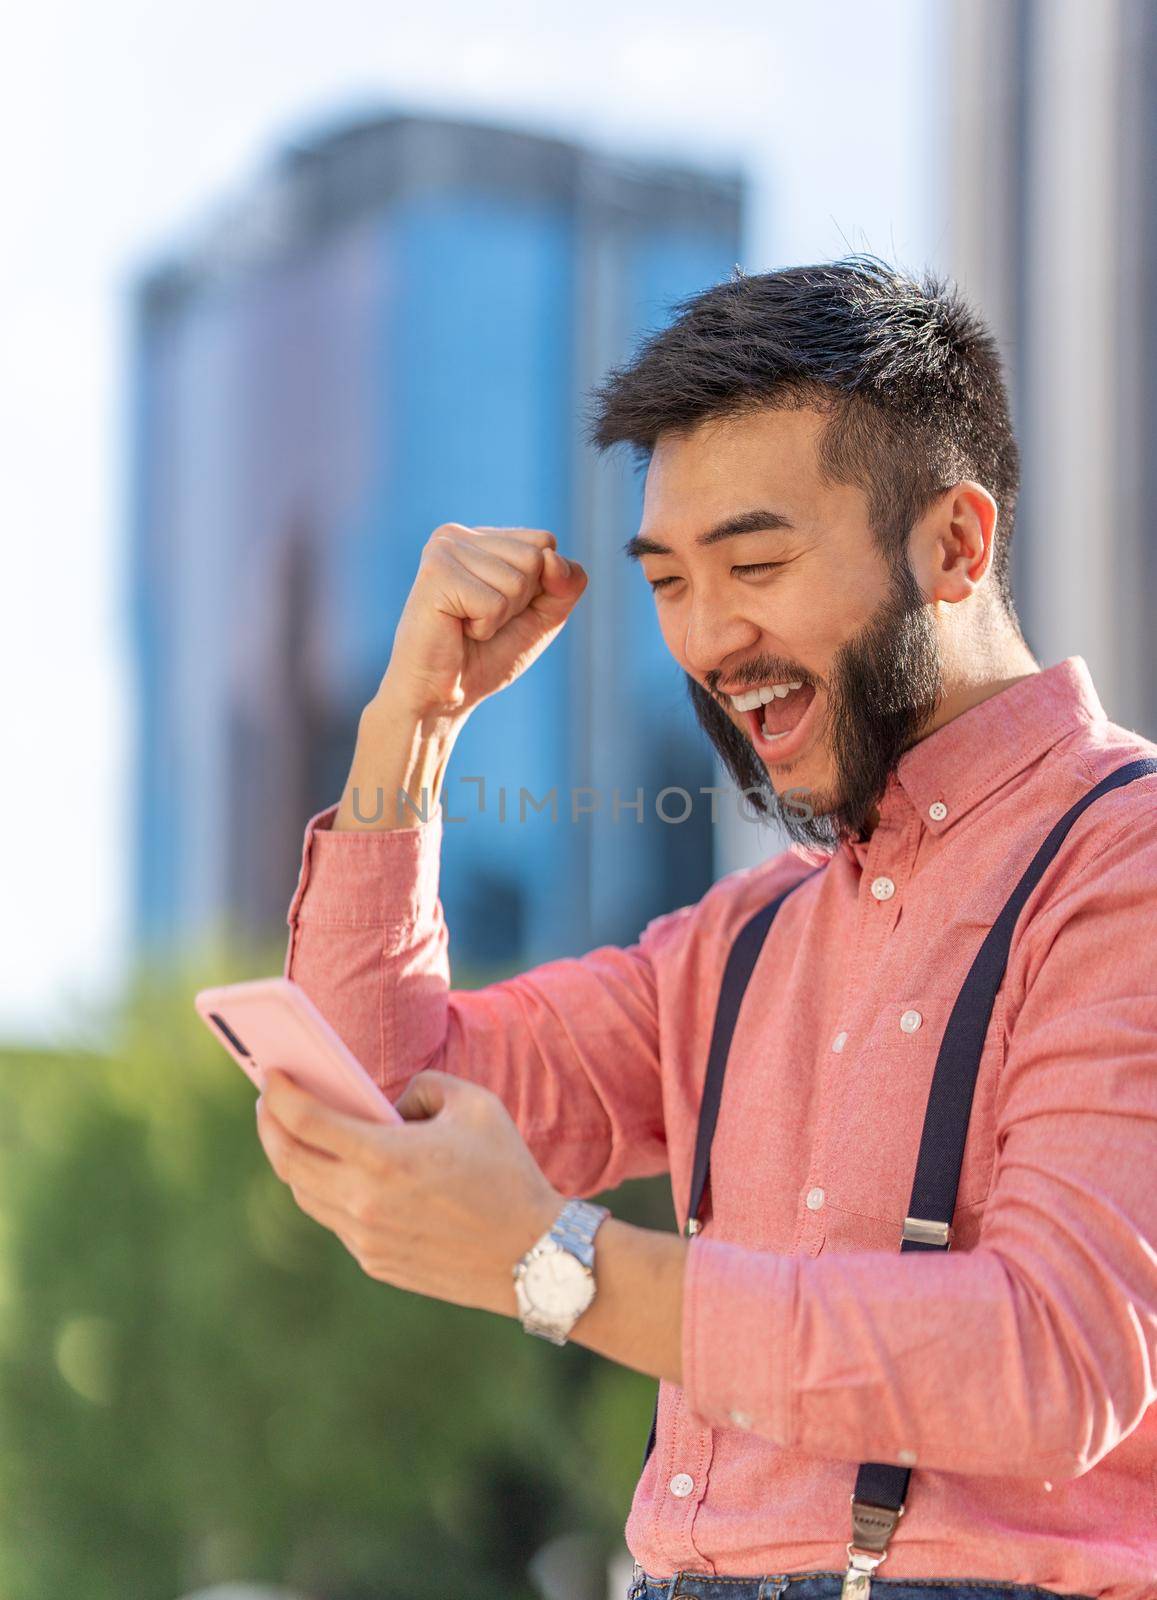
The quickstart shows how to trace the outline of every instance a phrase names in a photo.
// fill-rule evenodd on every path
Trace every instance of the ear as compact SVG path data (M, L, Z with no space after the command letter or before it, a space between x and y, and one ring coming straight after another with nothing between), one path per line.
M915 579L928 600L954 603L969 597L979 586L991 569L999 508L989 491L974 480L963 480L947 489L917 522L910 540L910 559Z

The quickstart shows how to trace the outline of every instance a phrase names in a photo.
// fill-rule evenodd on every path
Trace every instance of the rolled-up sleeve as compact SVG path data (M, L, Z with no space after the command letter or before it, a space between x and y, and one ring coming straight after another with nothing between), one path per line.
M1145 820L1121 828L1096 858L1028 924L1006 979L1019 1001L998 1088L994 1178L976 1246L968 1252L844 1252L807 1257L776 1256L701 1234L689 1243L684 1284L682 1346L684 1399L709 1426L747 1426L786 1447L847 1461L879 1461L973 1474L1074 1478L1089 1470L1137 1427L1157 1392L1157 827Z
M317 814L307 824L300 875L287 915L290 932L283 973L301 985L389 1098L395 1100L415 1073L432 1067L483 1084L503 1100L544 1172L563 1193L596 1194L629 1178L662 1173L668 1162L660 1070L655 962L668 939L678 937L692 907L654 919L633 946L603 946L577 958L558 959L504 981L473 990L451 988L448 937L439 890L442 808L438 804L418 826L378 831L331 831L336 805Z

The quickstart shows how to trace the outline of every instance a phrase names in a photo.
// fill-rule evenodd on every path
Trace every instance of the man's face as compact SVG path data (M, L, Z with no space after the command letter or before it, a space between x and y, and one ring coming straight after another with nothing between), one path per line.
M874 824L875 807L900 757L934 715L942 690L940 649L934 621L907 561L890 570L869 528L866 497L859 488L821 484L814 449L825 420L815 410L766 410L738 419L706 422L686 436L661 435L649 463L638 544L650 540L671 552L641 551L666 645L685 670L695 713L739 787L761 790L790 838L826 849ZM730 519L755 511L775 513L779 527L753 516L748 530L702 544L698 540ZM750 710L738 709L729 696L768 686L801 685ZM781 807L775 797L794 790Z

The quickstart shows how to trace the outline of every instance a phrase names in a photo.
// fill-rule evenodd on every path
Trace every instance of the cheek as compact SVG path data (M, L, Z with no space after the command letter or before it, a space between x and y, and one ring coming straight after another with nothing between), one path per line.
M789 617L784 619L792 637L806 647L806 659L813 660L817 655L825 659L837 645L859 627L861 614L866 615L863 594L839 583L826 583L818 586L810 584L797 595Z
M685 666L683 655L683 645L685 638L685 628L678 622L677 609L669 600L657 605L657 618L664 645L668 651L680 665Z

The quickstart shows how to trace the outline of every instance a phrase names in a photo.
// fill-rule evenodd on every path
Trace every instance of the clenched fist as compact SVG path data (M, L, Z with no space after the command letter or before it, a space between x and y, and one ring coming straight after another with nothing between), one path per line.
M514 682L557 635L587 584L586 570L558 554L554 535L544 529L477 527L448 522L435 529L423 549L419 569L396 630L392 652L383 684L417 715L462 717L485 698Z

